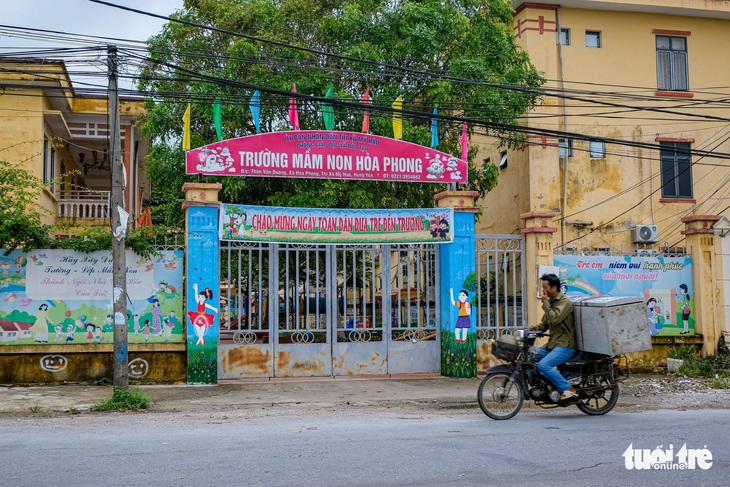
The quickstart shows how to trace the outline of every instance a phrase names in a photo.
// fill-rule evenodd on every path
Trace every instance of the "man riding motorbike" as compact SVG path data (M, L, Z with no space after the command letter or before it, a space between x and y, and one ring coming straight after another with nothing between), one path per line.
M550 335L547 345L539 348L536 355L537 368L553 385L560 392L562 401L577 397L577 392L555 367L564 363L574 355L576 346L573 307L570 299L560 292L561 285L560 280L555 274L544 274L541 278L541 284L542 292L541 297L544 314L540 324L530 329L541 331L548 331Z

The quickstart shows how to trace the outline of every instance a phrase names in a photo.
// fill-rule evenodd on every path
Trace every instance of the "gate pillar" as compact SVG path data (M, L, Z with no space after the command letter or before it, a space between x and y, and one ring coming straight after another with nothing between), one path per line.
M553 235L557 229L548 225L557 214L547 211L536 211L520 215L524 222L524 227L520 231L525 237L525 262L526 268L525 277L526 281L524 286L525 298L527 309L527 320L525 324L529 326L531 321L536 324L542 315L539 305L539 266L543 265L552 266L554 262Z
M692 258L694 296L690 296L688 306L690 314L686 315L688 324L690 315L694 318L694 333L703 335L703 343L702 354L706 356L716 354L718 338L721 334L720 327L716 316L720 306L719 299L719 290L716 283L715 274L717 269L714 232L711 226L721 218L715 215L692 215L681 219L686 228L680 232L685 236L688 249Z
M441 348L441 374L448 377L469 378L476 377L477 373L476 321L474 316L476 305L475 221L476 206L474 202L479 192L471 191L444 191L434 196L439 208L454 208L454 221L451 227L453 243L438 245L439 257L439 269Z
M219 210L218 193L222 186L218 183L185 183L182 189L185 194L183 207L186 211L186 252L185 292L187 307L187 383L217 383L217 353L219 338L219 304L220 300L219 227Z

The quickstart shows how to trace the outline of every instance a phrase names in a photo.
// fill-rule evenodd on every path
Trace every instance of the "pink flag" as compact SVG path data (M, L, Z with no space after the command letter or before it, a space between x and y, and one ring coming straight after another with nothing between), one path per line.
M289 117L293 130L300 130L298 117L297 102L296 98L292 97L290 100L289 113ZM295 83L292 89L292 93L296 93L296 85Z
M362 133L369 133L369 110L365 109L362 127ZM369 105L370 101L369 92L369 88L368 88L362 98L362 105Z
M461 139L461 159L467 162L468 154L468 141L467 124L465 121L463 124Z

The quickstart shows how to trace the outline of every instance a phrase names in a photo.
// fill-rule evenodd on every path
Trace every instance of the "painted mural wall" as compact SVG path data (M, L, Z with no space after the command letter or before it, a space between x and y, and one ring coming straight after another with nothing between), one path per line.
M568 295L596 295L640 297L646 304L650 329L653 336L665 336L694 335L695 325L694 300L692 272L692 259L688 257L647 257L554 255L554 265L559 267L559 276L567 288L563 291Z
M99 251L87 254L68 250L13 251L8 255L0 255L0 346L47 344L90 344L113 343L112 264L111 251ZM162 251L150 259L142 258L131 251L127 251L127 311L128 343L183 343L184 326L182 285L183 281L183 251Z

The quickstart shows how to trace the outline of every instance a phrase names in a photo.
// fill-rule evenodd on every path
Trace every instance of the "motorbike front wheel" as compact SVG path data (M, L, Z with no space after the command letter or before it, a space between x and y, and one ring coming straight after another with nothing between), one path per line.
M603 375L598 377L588 377L581 386L589 393L584 395L581 390L579 401L576 405L583 413L590 415L602 415L607 413L613 409L617 402L619 397L619 385L610 381Z
M505 372L500 372L487 375L480 384L478 390L478 400L481 410L489 417L496 420L504 420L509 419L516 415L522 407L523 401L523 392L521 384L510 379L510 374Z

